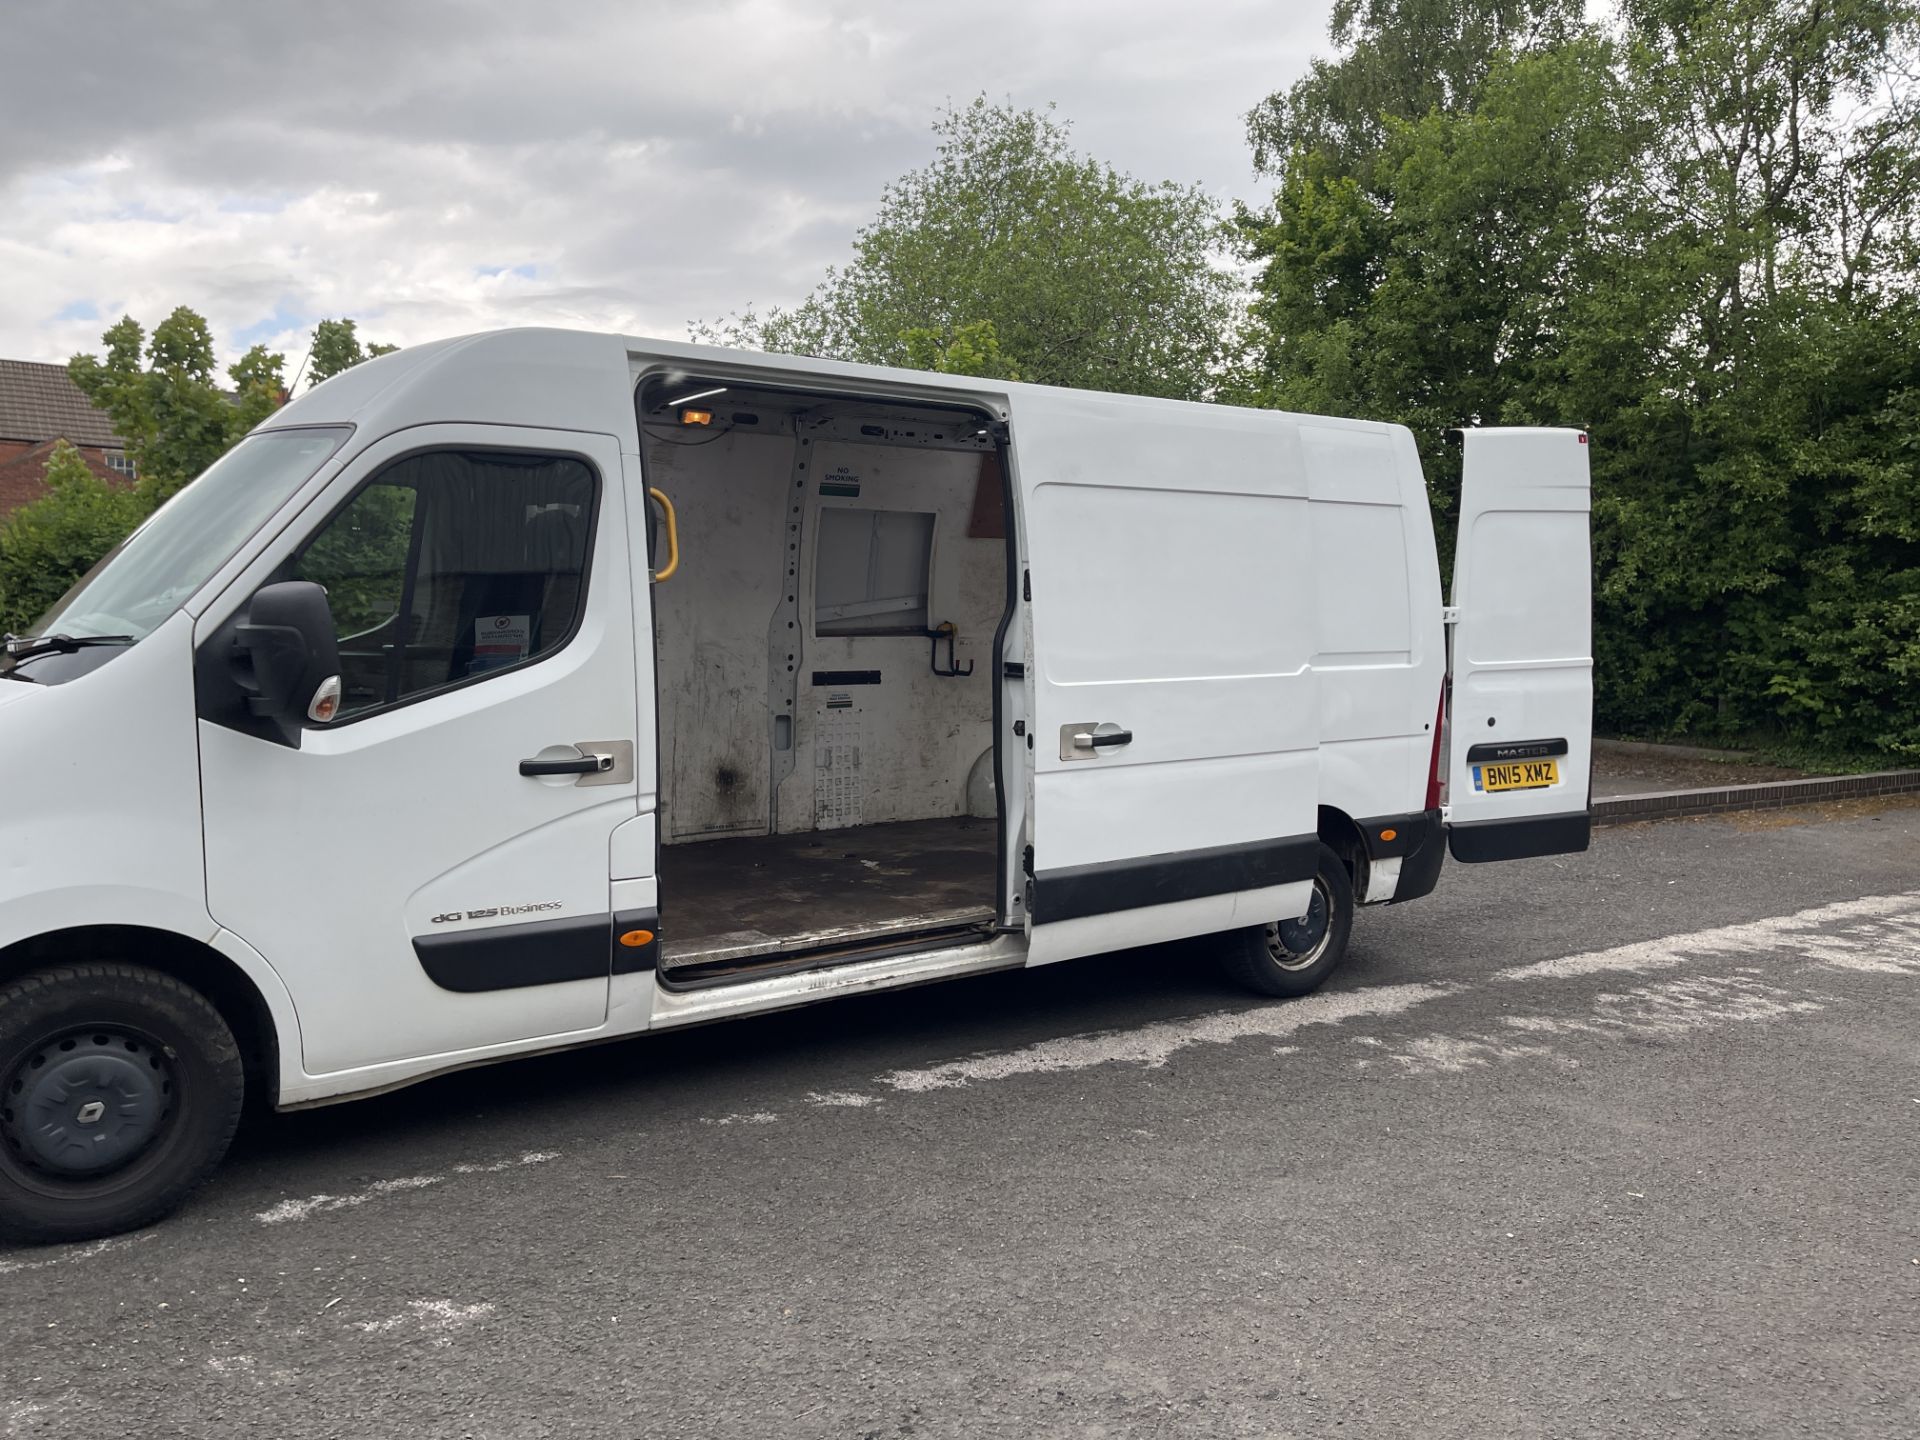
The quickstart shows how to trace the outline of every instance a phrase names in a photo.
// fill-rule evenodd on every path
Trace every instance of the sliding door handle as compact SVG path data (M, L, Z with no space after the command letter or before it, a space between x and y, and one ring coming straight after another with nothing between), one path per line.
M1061 726L1059 733L1059 759L1064 762L1091 762L1100 758L1102 754L1130 744L1133 738L1132 732L1112 722L1078 722Z

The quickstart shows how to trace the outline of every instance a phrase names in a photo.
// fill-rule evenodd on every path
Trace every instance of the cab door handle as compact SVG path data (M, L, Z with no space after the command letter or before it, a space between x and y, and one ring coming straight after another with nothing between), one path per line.
M1076 748L1087 749L1095 749L1122 746L1131 743L1133 737L1130 730L1116 728L1112 730L1099 730L1088 732L1078 732L1073 737L1073 743Z
M519 762L519 775L531 777L596 774L611 771L616 761L611 754L590 752L579 756L556 759L525 758Z

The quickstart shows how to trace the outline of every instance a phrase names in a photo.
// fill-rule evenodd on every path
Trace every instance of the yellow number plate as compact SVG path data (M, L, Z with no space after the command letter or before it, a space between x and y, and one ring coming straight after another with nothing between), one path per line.
M1557 785L1559 781L1557 761L1549 759L1523 762L1478 765L1474 767L1476 789L1490 792L1542 788Z

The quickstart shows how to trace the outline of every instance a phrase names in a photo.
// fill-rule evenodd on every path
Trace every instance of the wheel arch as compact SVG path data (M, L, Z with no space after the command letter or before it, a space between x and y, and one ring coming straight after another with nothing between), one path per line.
M282 1022L267 994L241 961L210 944L170 930L134 924L93 924L59 929L19 940L0 949L0 984L47 966L88 961L110 960L166 974L198 991L217 1009L233 1033L245 1060L248 1093L277 1105L281 1087L282 1045L289 1042L298 1054L297 1033L282 1037ZM276 984L283 1004L288 999Z

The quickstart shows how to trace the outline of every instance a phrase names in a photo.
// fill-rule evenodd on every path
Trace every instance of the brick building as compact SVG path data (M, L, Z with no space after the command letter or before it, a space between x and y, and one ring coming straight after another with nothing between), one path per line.
M76 447L92 472L113 483L130 483L134 468L107 415L95 407L72 381L63 365L0 359L0 521L21 506L45 494L44 467L58 440L64 438Z

